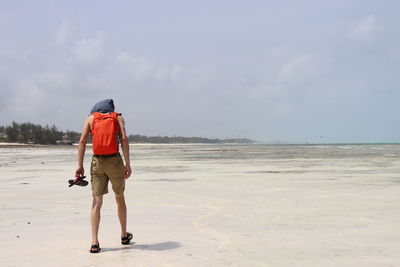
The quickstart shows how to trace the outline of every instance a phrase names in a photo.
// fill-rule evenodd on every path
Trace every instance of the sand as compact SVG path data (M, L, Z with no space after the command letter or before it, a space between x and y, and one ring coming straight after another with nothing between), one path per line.
M249 150L244 146L192 145L133 145L132 150L133 177L127 181L126 194L128 209L128 230L135 235L134 244L126 247L120 244L116 205L112 193L104 197L100 234L101 254L89 254L90 240L89 214L91 203L90 187L68 187L67 182L73 175L76 164L76 147L42 147L0 147L0 252L0 266L378 266L399 266L400 260L400 209L399 146L385 147L377 146L375 150L340 155L341 148L307 147L282 147L264 148L277 157L263 157L258 150ZM84 162L89 173L90 152Z

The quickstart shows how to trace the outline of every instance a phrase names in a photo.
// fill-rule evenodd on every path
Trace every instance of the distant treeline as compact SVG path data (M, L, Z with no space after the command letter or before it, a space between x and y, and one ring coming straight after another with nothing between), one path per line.
M0 126L0 141L10 142L38 144L56 144L60 143L71 144L75 142L79 141L80 135L79 133L71 131L60 131L54 124L51 126L47 125L43 126L27 122L28 123L20 123L12 122L12 124L7 126Z
M79 142L80 137L80 133L72 131L60 131L55 125L49 126L50 125L43 126L27 122L28 123L20 123L12 122L11 125L5 126L0 126L0 141L5 142L35 144L70 144ZM175 136L173 137L163 136L128 135L129 142L140 143L252 143L253 141L245 138L233 139L213 139L198 137L187 137Z

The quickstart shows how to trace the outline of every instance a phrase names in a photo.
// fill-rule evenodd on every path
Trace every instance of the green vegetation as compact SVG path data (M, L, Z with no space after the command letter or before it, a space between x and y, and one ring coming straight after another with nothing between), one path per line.
M0 142L22 143L31 144L71 144L79 142L80 133L72 131L60 131L55 125L49 126L43 126L31 123L20 123L12 122L11 125L5 126L0 126ZM198 137L187 137L175 136L173 137L163 136L128 135L129 142L140 143L252 143L252 140L242 138L240 139L213 139Z
M76 132L68 131L64 132L57 129L56 125L48 126L50 125L43 126L31 123L20 123L12 122L12 124L7 126L0 126L0 141L7 142L12 142L32 144L57 144L61 143L70 144L79 140L80 134Z

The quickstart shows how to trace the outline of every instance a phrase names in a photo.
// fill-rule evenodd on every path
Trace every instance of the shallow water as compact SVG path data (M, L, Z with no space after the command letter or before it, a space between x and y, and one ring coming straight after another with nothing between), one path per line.
M132 163L138 173L155 172L159 173L172 172L185 172L191 170L189 162L194 162L198 164L217 163L236 164L261 167L257 170L246 171L249 174L261 174L300 173L318 171L323 168L334 173L341 171L336 167L341 167L342 171L347 173L378 172L384 167L387 172L400 156L400 145L282 145L244 144L173 144L163 145L140 144L131 146L130 154ZM8 167L18 172L16 168L35 163L40 165L69 164L76 164L77 147L73 146L0 146L0 168ZM275 164L284 164L291 168L284 170L272 170L268 168L261 168L265 165L272 165ZM91 148L88 147L85 159L86 164L91 161ZM158 162L160 166L148 166L145 162ZM29 170L35 172L41 168ZM45 168L48 172L53 170ZM368 168L363 170L363 166Z
M137 145L131 145L131 159L134 160L138 159L142 160L151 159L171 159L195 161L236 160L279 159L289 160L292 159L350 159L348 158L366 159L376 157L391 159L400 157L400 145L292 145L275 145L253 144L189 144L147 145L139 144ZM76 155L76 146L0 146L0 166L6 164L29 162L31 160L42 160L58 161L73 160ZM85 157L90 158L91 152L89 146ZM51 155L51 159L47 156L46 151Z

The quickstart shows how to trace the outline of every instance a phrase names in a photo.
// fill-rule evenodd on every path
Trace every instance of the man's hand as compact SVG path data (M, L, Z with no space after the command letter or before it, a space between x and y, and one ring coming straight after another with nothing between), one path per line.
M84 168L82 167L78 167L75 172L75 177L79 177L84 175Z
M124 179L128 179L131 175L132 171L131 172L131 167L129 166L125 166L125 172Z

